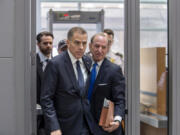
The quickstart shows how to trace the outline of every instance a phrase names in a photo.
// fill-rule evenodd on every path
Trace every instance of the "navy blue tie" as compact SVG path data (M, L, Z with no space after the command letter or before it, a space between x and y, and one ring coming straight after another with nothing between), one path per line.
M94 86L94 85L96 78L96 73L97 75L96 70L97 63L95 63L94 62L93 67L91 71L90 80L90 84L88 92L88 99L90 102L92 94Z
M81 70L80 63L79 61L76 61L76 66L78 78L78 83L81 90L84 88L84 78Z

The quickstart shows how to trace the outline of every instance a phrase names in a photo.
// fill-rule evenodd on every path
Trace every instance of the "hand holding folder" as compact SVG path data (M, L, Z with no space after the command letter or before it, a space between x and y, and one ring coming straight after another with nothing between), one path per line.
M114 103L111 101L105 98L104 101L100 117L99 126L106 127L107 127L111 124L110 123L114 121Z
M111 101L105 98L104 101L101 113L99 122L99 126L104 127L109 127L111 122L115 121L114 120L114 103ZM124 133L125 128L125 124L123 119L120 124L121 124L123 131Z

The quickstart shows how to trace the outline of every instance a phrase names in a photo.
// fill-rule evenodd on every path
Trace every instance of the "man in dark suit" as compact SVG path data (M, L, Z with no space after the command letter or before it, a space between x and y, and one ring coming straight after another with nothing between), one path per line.
M40 97L41 85L42 81L43 73L48 62L51 57L52 50L53 46L53 41L54 37L52 33L45 31L40 33L39 33L36 38L37 42L38 50L36 57L37 65L37 103L40 104Z
M87 45L87 33L83 28L79 27L74 27L69 30L68 34L67 39L68 50L53 58L49 63L45 71L42 90L41 97L41 103L42 107L45 117L45 121L50 135L89 135L93 133L92 114L91 116L90 110L89 103L86 97L87 93L86 84L89 81L86 81L88 77L88 73L90 73L90 68L91 62L88 57L83 56Z
M108 41L104 33L99 33L94 35L91 39L91 43L89 44L89 48L91 52L93 61L91 71L91 78L90 85L88 93L88 98L91 104L91 110L97 124L99 123L100 116L103 104L104 98L106 98L114 102L115 107L114 108L114 121L110 123L109 127L104 127L100 128L100 130L96 132L99 135L121 135L122 130L120 124L122 119L124 115L125 105L125 79L122 73L121 67L111 62L106 58L105 58L108 51ZM93 75L95 78L94 83L93 80Z
M36 83L37 87L37 104L40 105L40 100L41 86L43 77L43 73L45 69L49 59L51 58L51 54L53 46L53 41L54 37L52 33L45 31L40 33L39 33L36 38L37 42L38 50L36 57L37 77L36 75L37 81ZM38 114L37 117L37 135L45 135L45 132L44 119L42 114Z

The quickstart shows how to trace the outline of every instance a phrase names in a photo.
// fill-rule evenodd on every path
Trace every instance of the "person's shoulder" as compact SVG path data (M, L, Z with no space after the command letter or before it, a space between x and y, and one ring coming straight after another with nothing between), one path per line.
M51 62L54 63L59 63L63 62L66 57L67 57L65 52L63 52L59 54L51 59Z
M37 52L36 55L36 61L37 67L36 65L37 68L42 67L42 65L39 54Z
M92 55L90 51L88 52L87 52L83 55L88 57L91 58L92 56Z
M88 54L84 54L86 55L83 55L83 59L88 60L90 60L91 59L89 55Z
M104 59L104 60L109 66L113 67L117 67L117 64L116 64L112 62L107 58Z
M106 58L105 59L106 63L108 64L110 69L114 71L119 70L121 67L118 65L112 62Z
M118 52L114 52L114 50L111 54L113 55L111 55L114 60L115 58L115 61L118 61L121 60L119 61L123 60L123 54L122 54Z
M123 59L123 54L119 52L115 52L114 54L121 59Z
M36 53L36 60L39 61L40 61L40 57L38 53Z
M87 62L91 62L92 61L90 56L85 54L82 58L84 59L82 60L85 60Z

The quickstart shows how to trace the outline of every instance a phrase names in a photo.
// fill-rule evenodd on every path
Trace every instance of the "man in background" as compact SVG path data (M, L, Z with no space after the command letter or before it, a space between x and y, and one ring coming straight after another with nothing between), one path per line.
M52 33L45 31L40 33L39 33L36 38L37 42L38 50L36 57L37 71L37 101L38 107L40 104L40 100L41 88L43 76L44 71L48 62L51 57L52 50L53 46L53 41L54 37ZM37 135L45 135L44 124L44 119L42 114L38 114L37 119Z
M114 42L114 34L113 30L109 29L104 29L104 31L103 31L106 35L108 40L108 44L109 48L108 46L108 51L107 55L106 55L109 60L114 63L120 66L121 66L121 67L124 72L124 66L123 55L118 52L116 52L116 53L112 51L112 48L111 48Z
M51 59L51 55L53 46L53 41L54 37L52 33L45 31L40 33L39 33L36 38L37 40L38 51L37 54L37 103L40 104L40 99L41 85L42 81L43 73L45 69L47 64L48 64L49 59Z
M60 40L58 44L58 54L60 54L62 52L67 50L67 43L66 39L62 39L64 40Z

